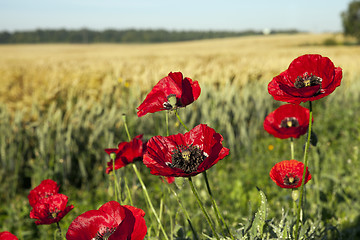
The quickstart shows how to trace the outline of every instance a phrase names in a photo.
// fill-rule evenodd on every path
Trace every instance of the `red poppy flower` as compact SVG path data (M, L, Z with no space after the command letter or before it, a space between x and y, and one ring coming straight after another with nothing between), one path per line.
M307 132L309 123L309 110L299 105L290 104L286 104L281 106L274 111L269 114L265 119L263 124L264 128L267 132L271 134L275 137L283 139L292 137L294 138L298 138Z
M28 196L28 201L29 199L30 206L34 207L41 199L46 198L53 195L58 193L59 189L59 188L58 184L54 181L50 179L45 179L47 180L43 180L38 186L31 190Z
M303 175L304 165L302 162L295 160L285 160L278 163L271 169L270 174L271 179L280 187L283 188L297 188L301 186L302 179ZM305 184L311 179L311 175L308 171L308 166L306 169L305 180Z
M222 146L223 137L213 129L204 124L200 124L185 134L172 135L167 137L157 136L151 138L147 144L147 149L143 161L146 166L151 169L151 174L164 176L167 177L187 177L196 175L210 168L220 160L229 154L229 149Z
M5 232L0 232L0 239L3 240L18 240L18 238L14 235L11 233L7 231L3 231Z
M105 152L109 154L115 153L116 154L115 163L115 170L121 168L134 161L143 159L142 158L144 153L144 145L145 145L142 140L142 135L138 135L129 142L123 142L119 144L117 149L105 149ZM107 163L108 167L107 166L106 173L109 174L113 169L113 160Z
M268 88L269 93L273 96L275 100L298 104L301 102L312 101L322 98L330 94L340 85L342 77L342 69L339 67L335 67L331 60L329 58L314 54L307 54L299 57L292 61L288 69L277 76L269 83Z
M30 218L34 219L38 219L38 221L35 221L35 224L40 225L46 224L50 224L58 222L70 211L75 207L73 205L67 206L68 201L68 197L66 195L60 194L54 194L54 195L41 199L33 208L30 213Z
M144 218L145 213L140 209L130 206L121 206L117 201L110 201L101 206L98 210L90 210L78 216L69 226L66 236L67 240L80 240L97 239L120 240L131 240L135 239L138 240L144 239L147 232L147 229Z
M134 206L123 205L124 209L125 207L125 212L126 216L124 220L119 226L114 234L114 239L139 240L143 240L147 232L147 227L144 219L145 213L143 210L133 207Z
M185 77L184 79L181 72L176 72L174 73L170 72L167 77L165 77L158 82L151 91L146 97L142 104L138 108L137 116L140 117L145 115L148 113L152 113L164 110L173 110L179 108L184 107L190 104L196 100L199 96L201 91L198 81L192 81L192 79Z

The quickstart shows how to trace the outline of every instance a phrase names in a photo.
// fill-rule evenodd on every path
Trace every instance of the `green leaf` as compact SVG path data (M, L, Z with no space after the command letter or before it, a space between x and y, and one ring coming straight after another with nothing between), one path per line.
M262 238L264 227L267 216L267 199L265 193L257 187L258 190L260 195L260 205L256 213L255 212L255 217L253 222L252 229L251 233L252 237L260 235L258 236L261 238Z

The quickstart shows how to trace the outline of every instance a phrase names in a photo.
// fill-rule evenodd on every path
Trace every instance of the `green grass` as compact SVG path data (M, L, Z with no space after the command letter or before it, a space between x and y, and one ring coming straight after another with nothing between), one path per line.
M121 116L126 113L131 136L143 133L145 139L166 134L164 111L137 118L135 109L147 94L138 92L136 87L119 86L102 89L101 94L94 99L85 93L79 94L71 91L60 94L44 108L33 102L30 118L20 110L12 114L5 104L0 105L0 231L10 231L22 239L52 239L55 226L36 226L29 216L30 208L27 198L29 191L44 179L51 178L61 185L60 192L69 196L70 201L75 207L61 222L64 232L75 217L89 209L96 209L104 203L113 199L112 177L105 174L106 163L109 159L103 149L116 146L127 138ZM293 220L291 197L291 192L276 186L269 177L269 172L273 165L282 160L290 159L289 141L276 139L264 131L262 125L265 116L282 103L273 100L267 92L267 80L249 80L247 85L239 86L225 79L221 85L201 83L202 92L198 100L179 112L182 119L190 128L204 122L224 136L224 145L230 149L230 155L208 170L209 181L220 209L231 230L241 236L241 229L249 223L260 204L259 187L267 197L267 221L264 227L266 233L277 232L281 224L290 225ZM313 129L318 138L318 146L310 148L309 170L314 178L306 185L305 218L316 226L316 237L327 239L360 239L360 179L359 175L360 163L359 155L360 139L360 75L350 81L343 79L343 84L330 95L313 103L314 117ZM162 220L168 235L191 238L191 232L175 198L158 176L153 176L143 164L137 163L155 207L159 212L162 205ZM140 185L132 168L129 166L116 171L121 181L123 202L129 204L129 197L126 193L124 181L126 177L134 206L141 208L147 213L145 217L148 228L148 238L157 238L160 233L156 221L147 205ZM198 207L186 181L176 189L198 232L211 236L211 231ZM198 175L193 179L202 199L210 211L211 205L202 176ZM185 131L176 118L175 114L170 114L170 130L172 134ZM295 157L301 161L305 136L295 140ZM273 145L275 149L269 150L269 145Z

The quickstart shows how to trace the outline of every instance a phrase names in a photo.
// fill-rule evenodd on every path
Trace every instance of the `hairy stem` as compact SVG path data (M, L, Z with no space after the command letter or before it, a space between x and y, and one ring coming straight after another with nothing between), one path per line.
M59 222L55 223L57 224L57 229L61 238L61 239L65 239L66 240L66 239L62 234L62 232ZM56 236L56 231L55 234L55 238L54 239L56 240L57 239Z
M142 187L146 200L147 201L152 212L156 219L163 234L164 238L164 239L168 240L168 237L164 229L160 219L153 206L150 198L146 187L143 181L140 173L137 168L135 164L132 164L133 168ZM131 137L128 129L126 119L126 115L123 115L123 119L125 128L129 141L131 141Z
M164 238L164 239L168 240L167 234L166 233L164 229L160 219L153 206L150 198L146 187L143 181L142 180L140 173L137 168L135 164L132 164L134 170L142 187L145 197L149 205L152 212L156 219L163 234Z
M291 155L291 159L295 159L294 154L294 140L292 136L290 139L290 143Z
M184 124L179 115L176 109L175 112L175 113L179 121L183 126L186 130L187 131L189 131L189 128Z
M169 112L167 111L165 111L166 119L165 118L166 122L166 136L169 136Z
M224 225L228 233L232 240L234 240L234 238L229 229L227 224L226 223L219 210L215 200L212 193L208 179L206 171L204 171L203 174L206 184L208 192L212 202L213 207L215 210L215 214L218 222L220 226ZM221 222L220 220L221 218Z
M303 163L304 161L304 167L302 180L300 190L300 194L297 212L297 219L295 229L295 240L297 240L299 236L299 229L300 217L302 206L302 202L304 190L305 181L306 171L308 163L308 157L307 159L309 145L310 143L311 136L312 118L312 103L313 102L309 101L309 111L310 109L309 118L308 137L305 146L304 154L304 158Z
M193 183L191 177L188 178L188 179L193 193L207 221L211 228L213 233L217 240L221 240L220 239L216 231L215 230L214 226L211 220L209 215L204 207L202 202L201 201Z
M114 182L114 190L115 200L118 201L118 193L119 191L118 186L117 179L115 171L115 158L112 158L112 166ZM120 204L121 202L121 196L120 198ZM115 155L116 157L116 154Z
M180 207L188 222L192 232L193 232L194 239L197 240L199 239L196 231L195 230L195 229L192 224L190 217L188 214L188 213L182 204L180 199L176 192L172 187L171 189L171 186L169 184L165 183L168 188L173 194L175 196L178 203Z

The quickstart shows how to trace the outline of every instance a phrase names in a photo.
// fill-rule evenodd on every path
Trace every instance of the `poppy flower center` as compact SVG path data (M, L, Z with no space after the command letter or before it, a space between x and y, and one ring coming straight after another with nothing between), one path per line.
M51 212L49 216L50 219L55 219L57 217L57 213L59 212Z
M206 157L207 154L205 153L197 147L192 145L191 145L187 147L185 146L179 146L175 149L173 150L172 157L172 163L168 164L171 168L178 168L182 170L186 173L191 173L197 171L198 166L202 163L207 156Z
M319 77L312 74L310 75L307 74L309 73L305 73L302 77L300 76L297 77L294 84L295 88L299 89L300 88L312 86L319 85L321 86L322 80L323 79Z
M116 228L114 227L110 228L108 227L104 228L104 227L100 229L99 230L94 238L90 239L93 240L106 240L115 232Z
M298 122L297 118L293 117L288 117L284 118L281 122L280 127L283 128L297 127L299 126L299 122Z
M179 107L177 99L175 94L171 94L167 96L167 101L163 103L163 106L165 110L172 110L178 107Z
M49 210L48 214L48 218L51 219L56 219L59 212L60 214L61 210L59 210L59 209L55 207L55 209Z
M293 186L297 185L300 179L295 174L291 173L290 173L286 175L283 180L284 180L284 184L286 185Z

